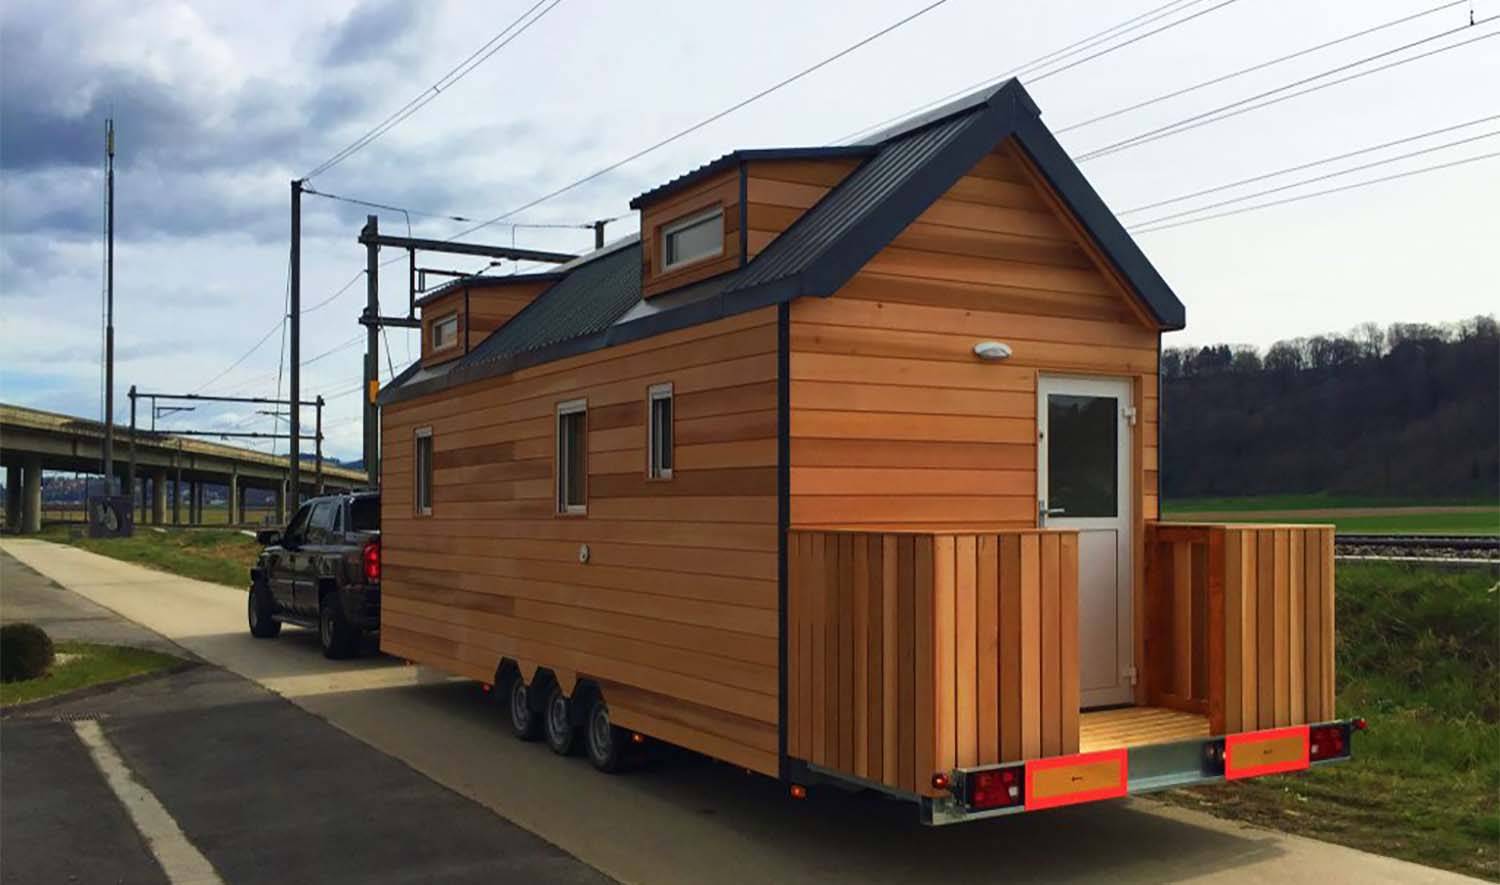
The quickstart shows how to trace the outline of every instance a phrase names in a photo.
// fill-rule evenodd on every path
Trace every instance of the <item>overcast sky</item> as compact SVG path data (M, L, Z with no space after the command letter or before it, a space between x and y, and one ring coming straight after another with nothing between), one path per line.
M198 389L278 324L286 285L289 184L419 92L529 7L532 0L421 2L5 2L0 18L0 400L82 415L99 415L103 124L112 112L118 129L116 275L117 411L124 418L126 388ZM857 3L564 0L525 33L388 135L312 182L320 190L432 212L487 219L614 161L732 104L924 6L924 0L867 0ZM1143 248L1188 307L1189 328L1167 344L1269 343L1374 321L1449 321L1494 311L1500 300L1500 158L1138 237ZM1055 0L1046 4L953 0L786 89L516 219L571 225L626 212L630 197L733 148L825 144L1160 6L1161 0ZM1081 164L1087 177L1115 211L1500 113L1500 39L1486 40ZM1440 0L1233 0L1219 10L1028 86L1054 129L1437 5ZM1465 2L1402 25L1059 136L1074 155L1467 23L1471 7ZM308 196L304 199L303 302L309 308L355 277L365 258L355 239L367 209ZM362 347L353 343L306 367L302 393L331 398L326 420L331 454L359 457L358 395ZM364 297L362 281L304 320L303 360L352 341ZM1500 128L1497 120L1192 202L1124 216L1130 222ZM274 395L282 341L277 334L205 392ZM1276 195L1284 196L1500 150L1498 136ZM589 231L494 227L471 239L573 251L590 247ZM270 428L270 418L223 407L158 423ZM383 274L387 313L405 306L404 265ZM1493 22L1387 57L1386 62L1499 30ZM447 237L465 225L412 216L416 235ZM399 372L417 343L392 330L392 361ZM472 271L482 261L432 255L424 263ZM1500 0L1475 0L1476 19L1500 14ZM383 230L405 232L402 214L380 211ZM610 238L633 232L634 215L610 225ZM1177 18L1224 2L1199 0Z

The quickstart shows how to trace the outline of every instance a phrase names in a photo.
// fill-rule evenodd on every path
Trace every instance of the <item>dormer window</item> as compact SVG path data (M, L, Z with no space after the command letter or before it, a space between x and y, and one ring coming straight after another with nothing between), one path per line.
M706 212L699 213L665 225L662 229L662 242L663 270L666 271L722 254L724 237L724 220L722 207L716 207Z
M431 327L431 350L437 351L455 346L457 342L459 321L457 313L453 313L435 320Z

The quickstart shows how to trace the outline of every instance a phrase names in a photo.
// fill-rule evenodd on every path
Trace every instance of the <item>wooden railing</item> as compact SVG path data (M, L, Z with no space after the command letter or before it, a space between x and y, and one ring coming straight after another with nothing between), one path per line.
M955 768L1078 752L1079 728L1077 536L1073 531L919 532L792 530L788 540L788 754L817 766L907 791L932 796L931 775Z
M1208 715L1212 733L1221 734L1333 719L1334 616L1333 533L1332 526L1234 525L1151 523L1147 524L1144 609L1146 696L1149 704Z

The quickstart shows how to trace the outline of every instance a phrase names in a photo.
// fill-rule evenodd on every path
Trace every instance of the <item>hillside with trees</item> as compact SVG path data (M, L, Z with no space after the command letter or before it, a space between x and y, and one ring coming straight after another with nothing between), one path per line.
M1500 333L1493 315L1445 325L1397 324L1384 329L1368 322L1349 333L1277 342L1263 354L1253 347L1224 345L1164 350L1162 357L1164 495L1169 498L1318 493L1398 498L1495 500L1500 489Z

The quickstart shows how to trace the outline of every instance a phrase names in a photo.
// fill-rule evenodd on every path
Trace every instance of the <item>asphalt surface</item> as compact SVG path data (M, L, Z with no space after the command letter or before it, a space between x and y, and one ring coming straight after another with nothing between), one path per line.
M290 882L349 883L453 882L604 883L610 880L564 852L250 681L214 666L199 666L70 700L17 707L0 721L4 750L0 755L0 882L166 882L162 872L67 720L79 717L95 718L138 782L151 791L227 883ZM1 552L0 609L9 609L17 564ZM104 617L90 617L92 636L128 633L128 624L107 628L102 622L119 618L103 609ZM47 605L36 604L31 614L56 625L71 617L47 618ZM74 595L54 586L53 597Z
M244 593L152 572L55 545L5 540L2 545L62 584L177 641L199 655L270 689L350 735L571 853L587 864L625 882L974 882L1009 881L1309 883L1469 881L1453 874L1139 800L1095 804L944 828L921 828L907 803L819 788L804 802L791 801L778 783L688 754L677 754L642 770L614 778L597 775L583 760L558 758L539 745L517 743L507 735L499 710L475 686L381 657L331 663L320 656L312 633L288 629L275 641L253 641L244 630ZM418 822L410 831L425 834L434 827ZM130 759L133 745L125 740L121 751Z

